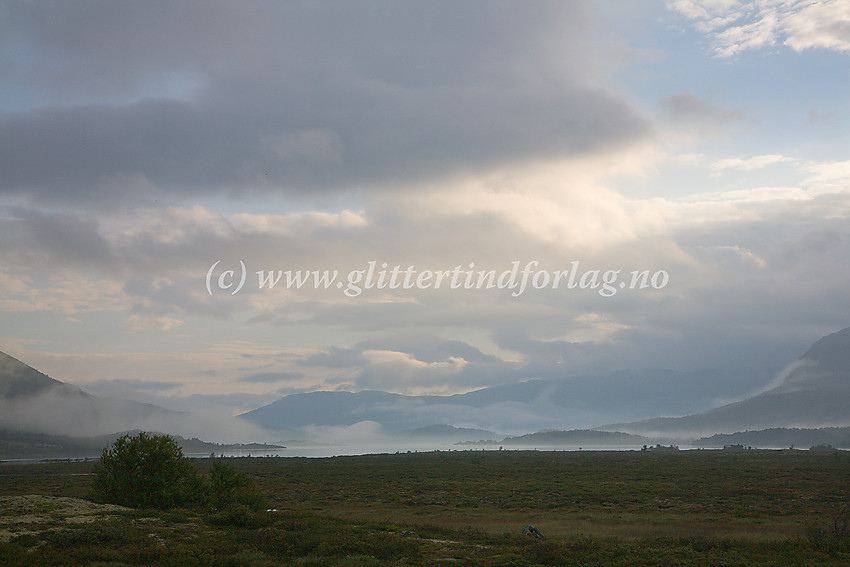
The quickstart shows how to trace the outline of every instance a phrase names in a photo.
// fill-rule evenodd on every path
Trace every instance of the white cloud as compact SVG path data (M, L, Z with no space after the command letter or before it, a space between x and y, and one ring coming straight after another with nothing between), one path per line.
M745 159L741 158L724 158L713 163L711 167L715 169L729 169L731 168L745 170L751 170L760 169L776 163L787 162L791 162L796 161L792 158L776 154L767 154Z
M813 48L833 49L839 51L850 51L850 3L843 0L834 0L821 2L799 3L802 7L799 11L789 13L785 23L785 31L787 36L784 43L797 51Z
M468 363L461 357L449 357L445 360L429 362L419 360L409 353L384 350L363 350L362 355L367 362L355 385L359 389L378 389L383 391L412 394L430 394L453 393L458 390L450 385L455 383L457 376Z
M815 195L799 187L756 187L754 188L697 195L690 196L688 200L694 202L713 203L752 203L756 202L771 203L787 201L811 200Z
M738 0L672 0L667 3L669 8L673 9L690 18L696 20L696 25L703 31L710 31L727 25L743 16L744 8Z
M840 51L850 51L850 5L844 0L764 0L756 3L735 1L699 0L675 0L667 3L669 8L692 20L699 31L708 35L713 40L715 53L721 57L731 57L749 49L765 48L781 43L797 51L818 48Z
M712 101L702 99L690 91L687 90L665 96L659 102L661 112L660 116L668 125L673 127L673 131L686 139L690 137L708 137L717 135L724 127L744 120L746 116L742 110Z
M850 186L850 160L845 161L837 161L808 164L805 169L813 175L807 180L811 183L827 183L844 182L844 184Z

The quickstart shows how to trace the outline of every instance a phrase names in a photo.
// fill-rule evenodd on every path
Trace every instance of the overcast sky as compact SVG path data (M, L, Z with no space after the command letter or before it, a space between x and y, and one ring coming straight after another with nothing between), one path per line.
M712 368L753 371L750 382L723 385L717 398L740 395L799 355L817 338L850 325L850 1L688 0L631 2L379 1L331 2L7 2L0 3L0 350L88 391L156 401L174 407L219 407L239 413L293 392L332 389L448 394L516 380L653 368L691 371ZM342 286L351 270L367 270L369 262L418 272L463 269L503 271L537 261L537 270L620 271L609 298L596 289L483 289L369 289L352 298L341 288L259 289L258 270L337 270ZM669 275L665 286L618 288L633 270ZM227 270L238 280L244 263L247 283L235 294Z

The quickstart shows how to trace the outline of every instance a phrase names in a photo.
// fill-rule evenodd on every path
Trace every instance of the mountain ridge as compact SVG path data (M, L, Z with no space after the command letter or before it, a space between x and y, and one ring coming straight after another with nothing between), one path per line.
M650 435L668 435L674 433L699 436L736 432L744 429L841 427L850 425L850 328L846 328L819 339L798 359L790 364L777 377L782 379L771 388L751 397L703 412L679 417L662 417L627 423L617 423L604 426L598 429L614 428L631 433Z
M0 352L0 430L17 434L30 434L52 436L94 437L113 434L117 431L141 429L191 437L221 435L216 441L235 441L234 437L251 435L259 439L267 439L274 436L247 422L227 417L192 414L168 409L152 404L117 398L102 398L88 393L73 385L56 380L7 354Z
M11 400L33 396L52 389L58 389L69 395L91 396L75 386L56 380L13 357L0 351L0 400Z

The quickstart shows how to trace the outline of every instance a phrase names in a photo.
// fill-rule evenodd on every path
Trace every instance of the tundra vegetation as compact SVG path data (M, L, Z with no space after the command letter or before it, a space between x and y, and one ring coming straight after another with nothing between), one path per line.
M158 507L143 501L128 507L90 502L102 463L73 461L0 466L0 565L289 565L591 565L595 566L660 565L850 565L850 453L842 451L756 450L739 452L707 451L631 452L463 451L322 458L240 458L191 460L205 496ZM533 525L546 539L521 534L524 526Z

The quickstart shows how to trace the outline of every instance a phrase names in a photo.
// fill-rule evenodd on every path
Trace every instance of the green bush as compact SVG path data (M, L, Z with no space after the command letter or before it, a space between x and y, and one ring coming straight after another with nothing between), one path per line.
M210 468L209 473L207 490L209 503L212 508L218 511L225 511L234 507L244 507L253 511L261 510L264 506L264 501L252 479L247 474L237 471L219 458L214 460Z
M188 458L182 454L182 450L170 436L142 432L135 436L123 435L111 446L103 450L99 464L96 469L93 487L94 500L139 508L166 508L200 502L203 494L202 479Z
M238 471L219 458L213 461L206 482L176 442L169 436L142 432L135 436L123 435L110 447L103 450L99 464L96 468L92 494L94 500L133 507L166 509L184 505L205 505L219 513L222 518L241 517L247 512L256 513L264 508L264 500L253 481L247 474ZM235 509L235 514L226 514Z
M276 519L268 513L250 509L243 505L235 504L219 512L211 514L207 519L210 524L222 526L233 526L252 529L264 527L272 525Z

